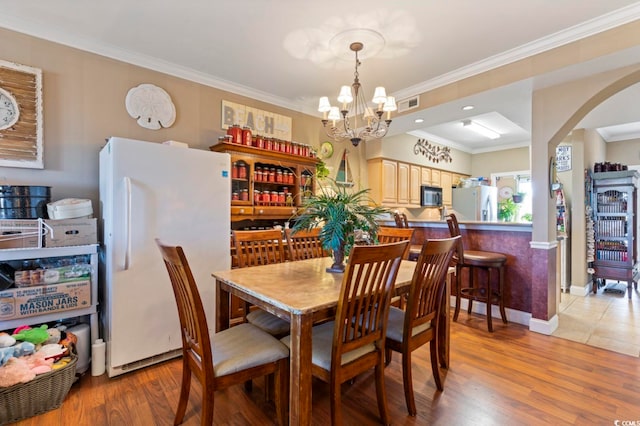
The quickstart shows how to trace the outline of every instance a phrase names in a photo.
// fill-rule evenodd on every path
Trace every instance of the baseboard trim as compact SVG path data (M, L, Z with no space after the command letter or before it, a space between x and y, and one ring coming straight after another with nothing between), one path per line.
M523 325L530 326L531 314L529 313L517 310L506 308L505 310L508 322L517 323ZM474 302L473 305L472 312L478 314L486 316L486 303L480 302ZM492 305L492 317L501 320L500 312L498 306ZM461 311L466 312L468 305L468 299L461 299ZM454 310L455 306L455 296L450 296L450 305Z
M529 330L535 332L546 335L551 335L558 327L559 322L558 320L558 316L554 315L551 319L547 321L534 318L531 318L529 325Z

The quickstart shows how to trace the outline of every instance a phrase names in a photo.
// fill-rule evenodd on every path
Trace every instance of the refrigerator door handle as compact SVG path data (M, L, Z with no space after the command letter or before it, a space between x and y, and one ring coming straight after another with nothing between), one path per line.
M131 179L126 176L123 178L124 186L124 194L125 216L124 231L125 229L125 239L126 246L123 266L123 270L129 270L131 251L131 206L132 202Z

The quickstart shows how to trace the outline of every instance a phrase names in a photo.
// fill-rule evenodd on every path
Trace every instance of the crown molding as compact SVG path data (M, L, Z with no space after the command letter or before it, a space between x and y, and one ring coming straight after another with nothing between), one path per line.
M280 97L185 67L152 57L143 55L75 35L57 28L2 14L0 18L0 27L103 56L229 92L306 114L318 115L317 111L310 111L308 107ZM640 19L640 2L598 17L583 23L493 56L424 82L398 91L393 94L397 99L404 99L490 70L622 25Z
M555 33L468 65L430 80L412 86L393 93L396 99L403 99L415 96L464 79L544 52L559 47L640 19L640 2L617 10Z

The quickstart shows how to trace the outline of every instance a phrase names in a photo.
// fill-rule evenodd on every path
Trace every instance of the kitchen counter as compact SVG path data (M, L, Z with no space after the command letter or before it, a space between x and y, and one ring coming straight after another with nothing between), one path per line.
M532 310L532 274L547 274L544 265L532 266L533 251L530 246L532 235L532 223L464 221L459 223L465 249L470 250L478 250L504 253L507 257L505 272L505 306L509 309L531 314ZM426 239L432 238L434 239L450 237L447 221L421 221L409 220L409 226L415 229L412 245L422 245ZM379 223L384 226L395 226L395 222L386 220ZM507 312L508 319L518 321L517 315L511 315Z

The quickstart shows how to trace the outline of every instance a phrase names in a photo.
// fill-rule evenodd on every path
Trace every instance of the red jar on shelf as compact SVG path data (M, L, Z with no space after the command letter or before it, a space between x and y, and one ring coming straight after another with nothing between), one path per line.
M265 137L264 140L264 147L265 149L270 151L273 150L273 139L268 137Z
M238 164L238 178L241 179L246 179L247 177L247 169L246 164Z
M237 162L234 162L232 166L232 177L233 179L237 179L238 177L238 166Z
M270 202L273 204L277 204L278 202L278 193L276 191L272 191L271 194L270 198Z
M233 125L227 129L227 135L231 136L232 140L231 139L232 143L241 144L242 136L242 130L238 124Z
M264 149L264 140L262 136L260 135L254 135L253 138L253 146L260 149Z
M272 150L275 151L280 151L280 141L277 139L273 138L272 141Z
M273 183L275 183L276 177L275 168L271 168L269 171L268 178L268 182Z
M247 146L252 146L253 141L252 136L252 132L250 128L246 126L242 128L242 143Z
M276 172L276 183L283 183L283 171L279 169Z

